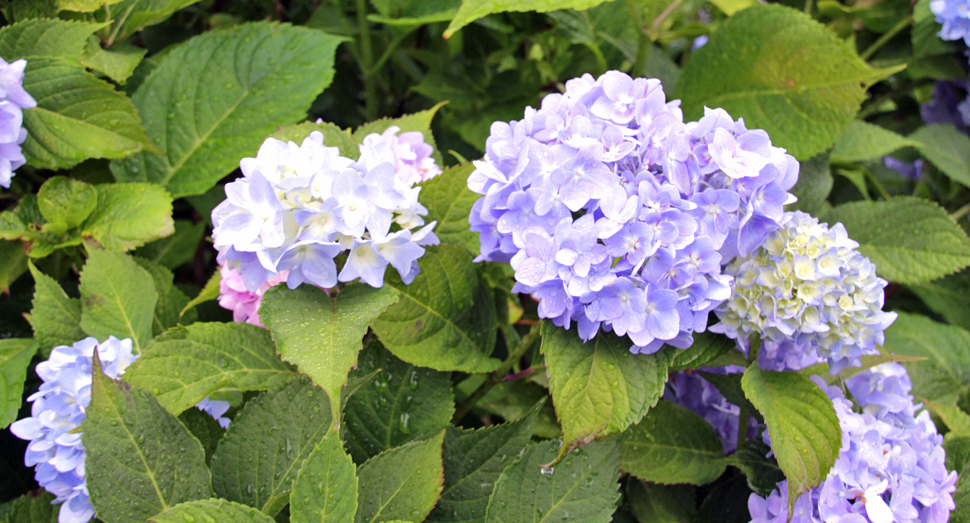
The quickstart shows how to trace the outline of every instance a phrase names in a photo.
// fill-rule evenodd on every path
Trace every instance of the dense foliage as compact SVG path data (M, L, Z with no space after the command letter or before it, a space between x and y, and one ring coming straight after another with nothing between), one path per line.
M0 0L0 399L0 522L339 522L913 522L970 522L970 114L970 4L965 0L529 0Z

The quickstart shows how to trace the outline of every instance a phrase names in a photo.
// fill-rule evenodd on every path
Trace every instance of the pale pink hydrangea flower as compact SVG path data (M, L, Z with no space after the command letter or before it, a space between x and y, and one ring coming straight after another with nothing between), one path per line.
M399 133L401 129L397 126L390 126L381 134L373 133L365 137L360 147L362 158L369 155L392 163L399 178L410 186L426 181L439 175L442 171L431 156L434 147L424 142L423 133L415 131ZM384 149L383 144L390 146Z
M271 278L263 282L255 292L248 291L238 270L222 265L220 269L221 276L220 287L219 305L226 309L233 311L233 321L238 322L244 322L263 327L258 312L264 294L269 288L286 281L289 270L281 271Z

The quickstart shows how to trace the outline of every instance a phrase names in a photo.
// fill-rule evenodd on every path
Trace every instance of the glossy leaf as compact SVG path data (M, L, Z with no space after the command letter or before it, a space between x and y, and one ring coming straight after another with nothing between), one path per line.
M386 451L372 458L358 468L358 504L355 523L376 523L393 520L423 521L438 499L443 483L442 449L444 430L436 436L423 441L416 441Z
M343 442L337 433L330 433L316 446L303 465L293 484L293 491L291 497L290 518L293 523L353 523L358 506L357 502L358 490L355 464L343 449Z
M449 243L463 246L474 254L478 254L480 247L478 234L468 228L469 214L474 203L480 196L467 189L467 177L476 169L472 163L447 168L438 176L421 184L420 200L429 212L425 222L438 221L434 231L442 243Z

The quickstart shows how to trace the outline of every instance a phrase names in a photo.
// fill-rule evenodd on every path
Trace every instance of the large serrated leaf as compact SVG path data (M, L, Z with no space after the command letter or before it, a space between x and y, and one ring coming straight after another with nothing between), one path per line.
M356 463L362 463L382 452L413 440L428 437L439 432L447 426L454 412L454 400L449 374L414 366L401 361L381 346L379 342L373 341L361 352L359 364L351 376L355 378L368 375L379 370L369 384L362 386L348 401L344 415L346 423L345 439L350 453Z
M373 288L363 283L343 288L332 297L321 289L306 284L293 290L281 285L266 291L259 313L262 321L271 330L279 353L285 361L295 364L330 396L334 427L340 427L340 389L347 381L348 372L356 365L358 352L362 349L362 339L370 324L389 306L399 300L397 291L389 287Z
M928 360L902 363L908 369L913 385L913 394L931 401L953 393L961 394L970 387L970 332L960 327L941 324L921 315L898 312L897 320L886 331L886 349L891 352L904 355L924 357Z
M673 351L673 356L670 363L670 371L678 371L702 367L736 347L736 342L724 336L708 332L694 334L694 343L686 349L678 349Z
M373 328L382 343L397 356L407 362L444 371L483 372L494 371L502 362L489 356L495 345L497 326L491 292L479 281L471 254L466 250L453 244L437 247L429 247L419 261L421 271L411 284L404 284L395 271L388 275L387 284L401 292L400 301L386 310L374 323Z
M564 443L557 459L561 459L572 449L596 439L624 431L629 426L639 421L660 398L667 378L668 357L664 351L650 355L629 353L630 342L613 334L602 332L584 344L574 330L569 331L556 327L550 322L543 323L541 351L545 356L551 391L556 412L562 426Z
M13 501L10 512L5 515L0 515L0 517L5 517L5 523L58 523L59 519L59 509L60 505L53 505L54 496L44 490L40 490L35 496L32 492L23 496Z
M157 149L149 141L135 107L127 97L113 90L111 85L90 75L80 66L62 59L37 57L28 62L22 86L36 99L37 107L24 111L23 125L29 133L22 149L29 165L53 170L69 168L88 158L120 159L143 150Z
M688 409L667 401L659 401L642 420L627 431L621 450L621 465L624 470L641 479L663 484L682 483L704 485L718 478L727 466L722 460L723 448L721 440L711 425L698 415Z
M290 504L290 519L292 523L353 523L358 506L357 501L358 495L356 469L353 462L343 449L343 444L338 434L330 433L316 446L303 465L294 481Z
M23 58L32 59L36 57L59 58L78 63L87 39L90 35L106 25L46 19L33 19L0 28L0 54L8 63Z
M449 427L445 435L443 457L445 478L441 498L432 512L425 521L446 523L484 523L490 495L503 470L511 464L530 442L534 423L541 407L536 407L524 418L518 421L474 430Z
M153 335L158 336L168 329L176 326L181 321L185 324L192 324L197 315L193 314L180 318L179 314L189 301L188 297L174 285L174 274L168 269L154 262L138 257L134 257L137 264L148 272L152 277L158 297L153 318L153 323L152 327Z
M108 30L114 37L108 43L113 43L123 41L142 28L163 21L176 11L199 1L200 0L123 0L110 8L115 13L120 13L124 15L114 17ZM108 1L113 4L114 0Z
M204 193L220 179L237 167L240 158L254 155L264 139L278 127L303 119L311 103L332 80L334 51L342 39L311 29L266 23L253 23L227 30L204 33L181 45L167 55L135 93L133 101L149 130L149 135L166 154L144 153L110 165L118 181L151 181L164 186L177 197Z
M839 222L844 225L850 237L860 244L859 251L874 263L878 274L890 281L902 283L919 283L947 275L970 265L970 243L965 232L936 203L913 197L896 197L886 202L861 201L840 205L821 217L831 225Z
M332 417L329 408L329 401L323 390L314 386L308 378L302 378L284 384L249 401L232 422L226 434L219 444L211 460L214 490L219 496L274 514L286 504L292 484L307 457L330 430Z
M221 523L273 523L273 519L259 511L248 506L221 499L207 499L178 504L153 517L148 520L156 523L186 523L192 521L211 521Z
M771 447L781 469L785 474L788 484L789 513L791 513L795 502L801 494L818 485L828 474L839 454L842 433L832 402L818 386L807 378L793 372L764 371L753 365L745 371L741 382L746 396L764 417L771 439Z
M420 200L429 211L426 222L438 221L434 231L442 243L450 243L463 246L473 253L478 253L480 249L478 234L469 229L469 216L472 206L480 196L467 189L467 178L475 168L474 164L469 163L447 168L438 176L421 184Z
M80 287L82 311L80 326L88 334L102 341L113 335L119 339L132 338L134 352L138 355L152 337L152 324L158 296L151 275L143 269L128 255L100 250L91 250L80 276Z
M923 126L909 136L925 157L950 178L965 186L970 186L970 138L951 124L944 124L940 123Z
M437 436L423 441L415 441L384 452L372 458L358 468L358 505L355 523L378 523L392 520L423 521L437 501L443 484L442 448L445 432L441 431Z
M851 162L879 158L903 147L910 147L920 145L913 139L909 139L891 131L867 122L857 120L852 122L848 128L836 142L830 156L831 161Z
M853 49L833 32L800 11L778 4L755 6L738 12L716 30L705 45L693 53L677 85L676 98L682 98L685 118L693 120L703 115L704 107L723 108L735 118L743 117L748 128L761 128L767 131L774 145L785 148L798 159L807 159L830 147L845 131L853 120L869 85L900 69L875 70L860 59Z
M129 368L124 377L125 381L151 391L165 408L176 415L193 406L220 387L243 391L254 390L267 390L297 376L296 369L279 359L268 330L245 323L198 323L187 327L178 327L153 340L144 350L142 356Z
M148 242L172 235L174 231L174 222L172 218L172 197L165 189L157 185L148 183L98 184L98 203L94 211L81 226L83 235L98 242L104 249L118 251L127 251L141 246Z
M547 12L562 9L569 9L584 10L602 3L606 0L463 0L460 7L444 33L446 39L462 28L478 19L491 14L512 11L518 12L529 11Z
M147 392L109 378L102 373L99 359L95 356L90 406L86 410L86 419L82 425L82 438L86 453L86 478L91 500L100 519L108 523L125 523L144 520L182 502L209 498L212 492L210 473L205 464L205 454L201 445L175 417L168 412Z
M576 451L553 469L542 469L541 465L553 461L557 454L557 441L547 441L530 446L518 461L504 471L495 486L489 501L485 523L502 523L514 521L582 521L586 523L609 523L619 497L618 489L620 442L616 437L609 440L592 443Z
M22 404L27 367L39 347L33 339L25 339L9 338L0 340L0 429L4 428L17 419L17 414Z
M80 299L70 298L56 281L39 271L31 262L28 267L34 280L34 294L29 319L43 354L48 354L53 347L64 345L71 345L87 336L80 326L82 314L82 307Z
M100 38L93 36L88 39L81 57L82 65L104 74L116 82L123 84L132 74L145 55L149 51L126 43L118 44L109 49L102 48Z

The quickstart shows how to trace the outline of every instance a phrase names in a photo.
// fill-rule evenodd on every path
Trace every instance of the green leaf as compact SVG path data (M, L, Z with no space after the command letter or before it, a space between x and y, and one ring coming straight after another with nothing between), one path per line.
M924 407L940 419L949 431L947 437L958 436L970 436L970 414L966 413L957 405L958 399L957 394L951 394L942 398L938 401L932 401L920 399Z
M198 305L218 298L220 294L220 290L221 274L220 270L216 270L209 279L204 287L197 296L188 302L180 313L180 317L187 314Z
M874 70L861 60L853 49L833 32L800 11L779 5L758 5L736 13L716 30L705 45L693 53L678 83L674 98L682 98L685 119L692 120L702 117L704 107L723 108L735 118L743 117L748 128L761 128L768 132L774 145L785 148L798 159L807 159L829 148L846 130L853 120L869 85L900 69Z
M338 148L341 156L357 160L360 154L359 145L354 139L349 130L342 129L333 123L327 122L318 123L308 122L284 126L269 136L285 142L293 142L299 145L314 131L320 131L324 136L324 145Z
M358 468L358 504L355 523L375 523L398 519L402 520L423 521L437 501L443 484L442 447L445 432L441 431L438 435L428 440L411 442L402 446L388 450L372 458Z
M210 474L205 464L205 454L201 445L176 418L159 405L153 396L142 390L109 378L102 373L100 361L96 354L91 389L91 402L82 425L83 433L82 439L86 452L86 478L91 500L100 519L108 523L124 523L144 520L182 502L208 498L212 492Z
M186 523L192 521L210 521L222 523L273 523L274 519L250 507L222 499L207 499L183 503L176 505L153 517L148 520L157 523Z
M933 202L913 197L896 197L888 201L870 202L861 201L840 205L824 215L822 219L832 225L840 221L845 227L849 236L860 244L859 251L876 265L878 274L890 281L902 283L919 283L950 274L970 265L970 243L965 232L947 215L946 211Z
M58 9L79 12L89 12L104 8L105 5L110 6L117 3L122 0L57 0Z
M0 340L0 429L5 428L17 419L17 415L22 403L27 368L38 347L37 343L32 339L23 339L9 338Z
M461 6L443 34L446 39L462 28L478 19L494 13L535 11L540 12L547 12L562 9L569 9L584 10L600 4L606 0L463 0Z
M377 2L371 2L382 13L368 15L368 20L377 23L392 25L415 26L438 22L450 21L458 11L462 0L438 0L434 2L429 2L421 0L401 0L389 2L388 8L382 9Z
M696 488L691 485L660 485L643 481L629 481L627 488L627 497L633 512L639 521L654 523L692 523L696 510Z
M474 430L451 427L447 429L443 447L444 485L440 499L435 508L425 521L446 523L484 523L490 495L503 470L511 464L531 440L533 426L540 408L533 408L529 415L518 421Z
M69 168L88 158L120 159L143 150L157 149L149 141L132 101L112 89L111 85L90 75L82 67L61 59L37 57L28 62L22 86L36 99L37 106L24 112L23 124L29 133L22 147L28 163L38 168L55 169Z
M149 50L123 43L114 46L109 50L101 47L101 39L93 35L88 39L81 57L82 65L99 72L119 83L124 84Z
M490 499L485 522L490 523L501 523L515 521L548 521L571 520L589 523L609 523L619 497L618 489L620 441L614 438L609 440L592 443L576 450L552 471L540 466L556 459L558 442L553 440L531 445L517 462L507 468L496 483Z
M12 509L5 517L4 521L7 523L58 523L58 519L60 505L53 505L54 496L43 489L37 493L29 493L13 501Z
M919 297L929 308L938 313L950 324L960 326L970 326L970 275L967 271L947 276L940 279L906 287Z
M478 234L469 229L468 221L471 208L479 196L467 188L467 178L476 169L472 163L445 168L442 174L421 184L420 200L429 212L425 222L438 221L434 231L442 243L449 243L463 246L473 253L478 253L480 249Z
M119 16L113 19L109 28L110 33L116 35L111 43L123 41L136 32L144 27L161 22L166 19L176 11L199 1L200 0L123 0L111 8L113 13L127 13L127 16Z
M357 355L362 347L362 339L368 327L385 309L398 300L398 293L390 287L374 288L364 284L347 286L331 297L321 289L306 284L292 290L278 285L266 292L259 312L262 321L272 332L279 354L285 360L296 365L301 372L311 377L315 383L324 389L330 398L334 427L340 427L340 389L347 381L348 371L357 364Z
M193 406L216 390L226 388L242 391L270 389L298 375L295 369L280 360L276 353L270 334L266 329L245 323L198 323L185 327L177 327L152 340L139 359L129 368L124 377L125 381L152 392L162 406L176 415Z
M88 37L106 25L47 19L33 19L6 26L0 29L0 54L8 63L23 58L61 58L70 62L78 62ZM34 91L28 91L35 97Z
M189 301L188 297L173 284L174 276L170 270L154 262L142 258L134 257L136 263L148 272L152 277L158 297L154 313L152 329L154 336L158 336L168 329L176 326L180 320L179 313ZM194 321L196 315L190 315L183 320L186 325Z
M810 159L801 162L798 180L790 192L799 199L796 203L787 206L787 210L792 211L797 210L811 214L815 216L822 214L826 209L831 208L826 200L831 191L834 181L831 171L828 153L822 153Z
M343 449L343 444L338 434L330 433L316 446L303 465L293 484L293 492L291 497L290 518L293 523L347 523L352 522L358 507L357 502L358 490L355 464Z
M374 340L361 352L359 364L351 377L365 376L380 368L370 385L363 386L347 400L347 407L344 413L346 424L345 438L348 450L356 463L362 463L382 452L414 440L430 437L447 427L454 412L454 400L449 374L410 365L397 358Z
M97 184L98 203L95 209L82 226L84 236L96 241L107 250L120 251L127 251L141 246L148 242L172 235L174 231L174 222L172 218L172 198L167 191L158 185L146 183Z
M28 318L32 326L42 353L47 355L53 347L64 345L70 345L88 336L80 326L82 315L82 305L80 300L68 297L62 288L55 280L39 271L31 262L28 267L35 282L31 313Z
M837 162L852 162L880 158L897 150L904 147L910 147L919 145L919 143L879 126L855 119L836 142L831 153L831 160Z
M736 467L743 471L750 489L760 496L767 498L771 492L777 489L777 484L786 479L774 456L768 457L771 447L759 440L748 440L733 454L726 459L727 463Z
M24 243L19 241L14 241L0 240L0 293L9 293L10 287L28 268L28 257L26 253Z
M179 415L178 419L202 445L204 449L206 465L208 466L220 440L226 432L213 417L199 409L195 408L190 408Z
M392 125L400 128L398 134L405 132L422 132L425 142L433 147L432 156L440 167L443 163L441 155L437 148L430 126L433 119L438 110L448 102L440 102L430 109L396 118L384 118L364 124L354 131L353 138L357 143L362 143L365 137L373 133L380 134Z
M311 103L332 80L334 51L342 39L312 29L267 23L253 23L226 30L208 32L189 40L167 55L135 93L133 100L153 140L166 154L144 153L110 165L118 181L151 181L164 186L177 197L204 193L220 179L238 167L240 158L254 156L263 140L278 127L303 119Z
M707 372L697 372L701 377L713 385L725 398L728 402L740 407L755 416L763 422L761 415L750 402L743 391L741 381L742 375L738 373L723 374L719 374Z
M134 353L138 355L152 337L152 323L158 297L151 274L143 269L128 255L92 249L80 276L80 287L82 310L80 326L88 334L102 341L113 335L119 339L132 338Z
M614 334L602 332L584 344L574 330L567 331L545 322L542 328L541 352L545 357L554 406L563 430L564 443L556 460L561 460L571 450L590 441L621 432L640 420L659 399L667 378L667 357L664 351L649 355L632 355L629 350L631 342Z
M332 418L328 398L322 389L313 385L309 379L304 377L288 382L249 401L232 422L211 460L214 490L220 496L274 514L285 506L294 480L307 458L330 431Z
M841 443L841 430L832 402L816 384L797 373L787 372L764 371L753 365L745 371L741 383L747 397L763 415L769 431L775 456L788 482L789 513L791 513L795 502L800 495L820 483L828 473L838 456Z
M54 176L46 181L39 190L37 203L40 211L50 224L60 226L60 232L77 227L94 211L98 201L98 193L94 186L62 176Z
M861 366L850 366L844 369L835 375L830 374L829 370L830 368L829 364L825 362L805 367L797 371L802 375L809 378L813 376L817 376L830 385L839 383L875 366L890 362L898 362L902 363L925 360L925 357L881 353L883 354L865 355L861 356Z
M909 137L919 148L923 156L953 180L965 186L970 186L970 138L951 124L932 124L921 127Z
M497 330L497 323L492 295L480 281L470 253L461 247L450 245L428 247L419 262L421 271L411 284L404 284L395 270L386 277L386 284L401 292L400 302L389 307L374 322L373 329L383 344L398 357L407 362L444 371L489 372L499 368L501 361L488 357L494 348Z
M693 334L694 342L688 349L677 349L673 351L673 357L670 363L670 371L678 371L702 367L736 347L735 341L724 336L708 332Z
M134 253L135 255L152 261L173 270L194 259L198 247L206 228L204 220L194 225L188 220L174 220L174 233L170 236L147 244L137 249Z
M721 440L711 425L701 417L688 409L667 401L659 401L640 422L629 429L621 448L621 468L641 479L663 484L684 483L704 485L718 478L725 470L725 463L720 459L724 454Z
M956 485L956 491L952 495L955 506L955 510L950 515L950 521L957 523L964 523L970 520L970 437L947 438L943 445L946 456L945 463L947 471L956 471L959 478Z
M926 361L904 362L913 384L913 395L923 398L933 400L955 393L962 393L970 387L970 332L960 327L941 324L921 315L898 312L898 316L894 323L886 330L886 349L895 353L928 358Z

